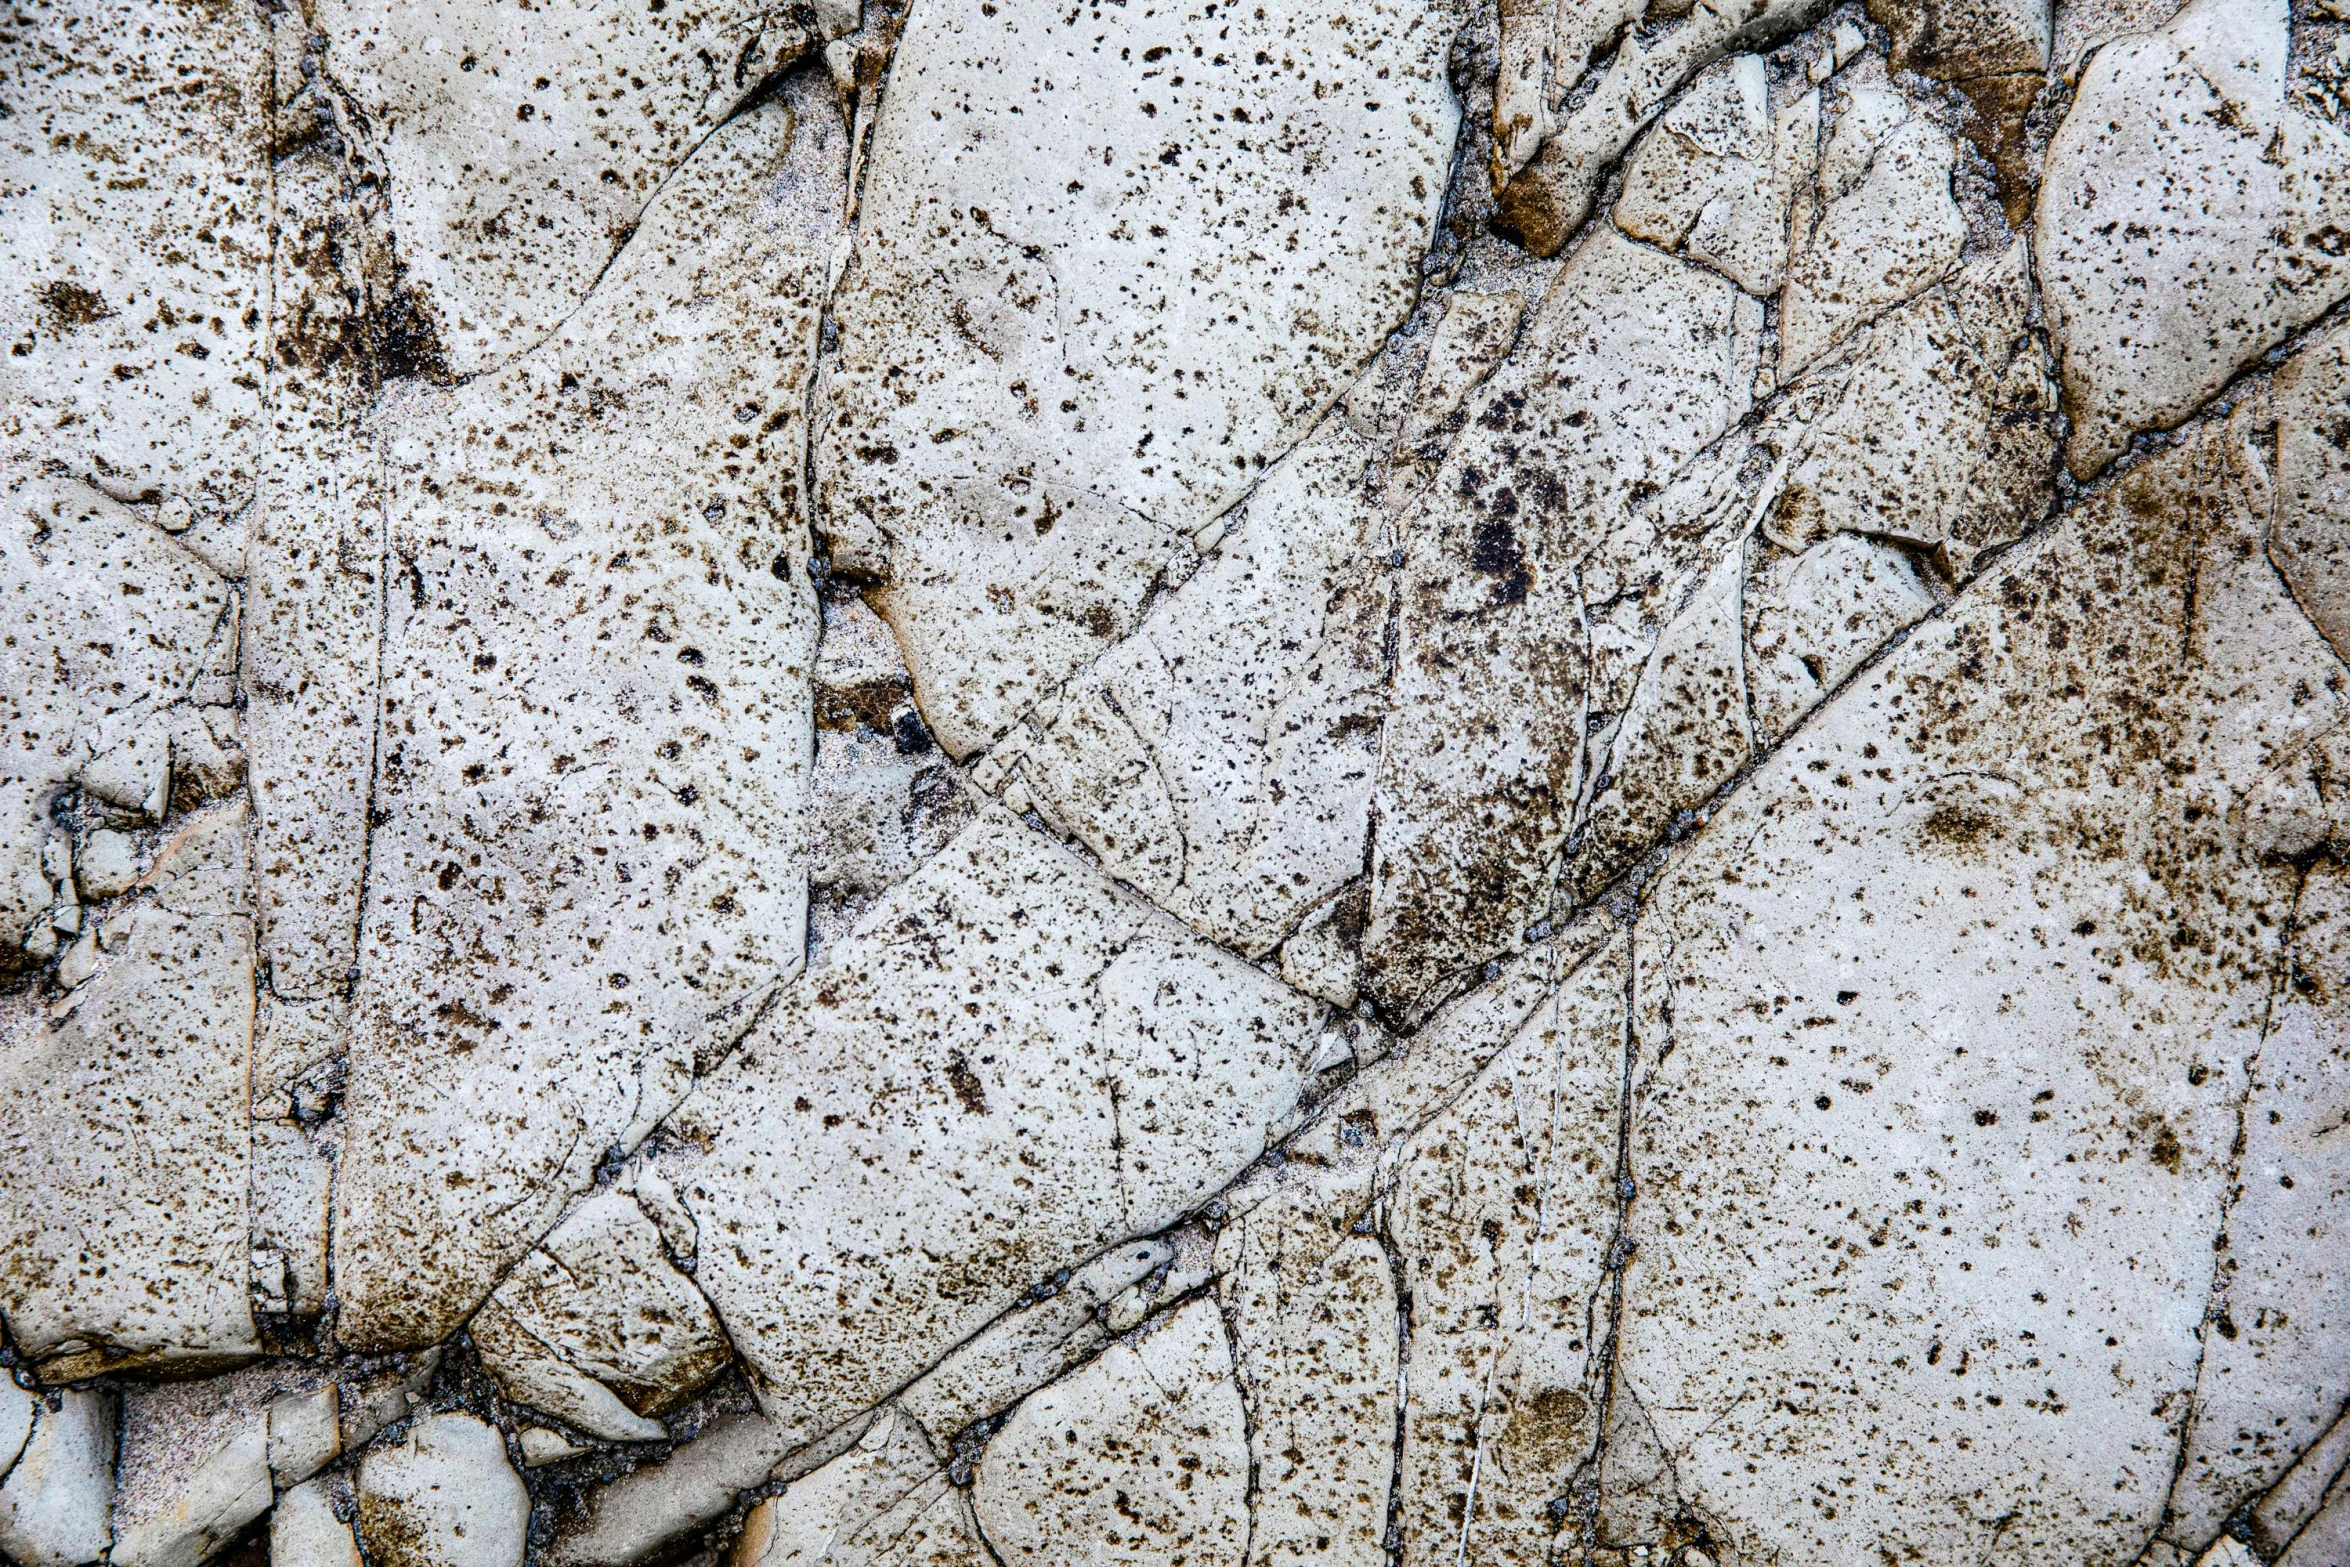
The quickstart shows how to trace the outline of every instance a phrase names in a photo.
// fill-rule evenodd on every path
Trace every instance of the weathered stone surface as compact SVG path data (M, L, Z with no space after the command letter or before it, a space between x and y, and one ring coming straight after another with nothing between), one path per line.
M273 1489L269 1450L272 1403L277 1379L263 1366L206 1384L185 1384L135 1390L125 1401L120 1475L113 1513L115 1537L109 1560L130 1567L191 1567L217 1556L272 1505Z
M2080 1562L2128 1562L2163 1518L2171 1465L2193 1402L2216 1235L2224 1222L2247 1062L2278 1070L2261 1037L2298 875L2247 850L2230 814L2304 728L2340 723L2340 666L2258 556L2268 477L2239 422L2143 469L2002 566L1797 738L1660 884L1642 924L1639 1098L1633 1110L1631 1239L1618 1385L1652 1420L1686 1504L1740 1551L1970 1560L1992 1545Z
M156 761L168 767L167 711L197 686L234 600L228 585L183 546L98 490L33 466L10 462L0 472L6 547L0 554L0 583L8 629L0 641L0 697L8 719L6 775L0 779L0 901L0 965L13 973L38 959L39 936L54 906L73 903L69 846L52 843L51 808L57 796L101 760L116 759L115 772L136 751L149 774L133 797L143 817Z
M514 12L448 0L419 4L372 0L327 0L315 18L327 42L326 67L351 98L397 197L391 210L404 268L454 373L467 376L512 358L558 331L657 202L673 173L731 112L819 39L811 17L826 17L829 37L855 26L855 4L777 10L744 3L682 3L650 14L603 0L567 0Z
M1317 1560L1366 1566L1384 1561L1401 1384L1398 1277L1385 1246L1362 1230L1370 1212L1371 1186L1366 1169L1349 1178L1306 1182L1252 1208L1217 1237L1218 1298L1228 1315L1237 1378L1246 1410L1254 1484L1248 1558L1253 1564Z
M765 1500L751 1510L731 1555L735 1567L810 1567L820 1563L886 1564L890 1567L959 1564L975 1567L986 1561L968 1518L969 1504L948 1482L941 1464L916 1424L886 1409L852 1449L789 1484L781 1496Z
M328 1266L333 1163L330 1156L301 1127L283 1122L256 1122L251 1129L251 1237L256 1310L313 1319L324 1310L329 1286Z
M1248 1165L1295 1110L1318 1009L1272 980L1123 897L1091 866L1015 822L991 813L876 905L808 986L789 992L725 1067L698 1088L674 1126L706 1150L678 1186L700 1229L697 1281L725 1322L735 1347L764 1379L767 1404L809 1437L875 1402L1007 1308L1037 1281L1118 1238L1167 1226ZM846 1354L831 1334L854 1323L859 1348Z
M1952 82L2042 70L2048 65L2053 8L2049 0L1913 0L1909 3L1870 0L1870 18L1890 30L1890 60L1895 70L1913 70Z
M1101 1319L1112 1303L1135 1295L1130 1287L1173 1262L1175 1249L1163 1242L1129 1242L1077 1269L1049 1295L1015 1308L960 1345L902 1393L898 1406L942 1438L1005 1410L1035 1388L1053 1380L1101 1347L1109 1335Z
M1508 948L1544 912L1577 793L1595 669L1583 624L1589 599L1609 599L1636 562L1607 558L1637 495L1660 488L1748 411L1761 347L1761 305L1709 272L1605 231L1569 259L1522 331L1518 348L1479 390L1473 416L1403 534L1406 543L1392 703L1379 777L1365 992L1407 1016L1449 975ZM1639 428L1615 416L1630 401L1654 412Z
M2350 399L2350 332L2337 330L2290 361L2277 375L2273 405L2277 416L2277 512L2267 548L2298 603L2346 658L2350 658L2350 544L2341 521L2350 515L2350 442L2346 442L2342 411Z
M30 1428L0 1479L0 1550L25 1567L78 1567L104 1560L110 1546L118 1400L109 1390L64 1390L53 1397L32 1399Z
M585 1198L500 1285L470 1325L485 1367L510 1397L563 1418L584 1431L613 1440L660 1438L663 1428L645 1416L665 1412L709 1381L731 1359L719 1323L693 1284L671 1265L658 1228L629 1196L608 1189Z
M557 1563L615 1567L637 1562L728 1515L741 1494L779 1479L789 1482L838 1456L863 1434L871 1422L862 1419L810 1445L774 1420L755 1412L720 1416L662 1460L624 1476L595 1494L589 1506L559 1534L547 1557Z
M2350 292L2350 274L2338 260L2350 195L2350 133L2302 109L2286 91L2289 21L2286 0L2193 0L2162 31L2123 38L2098 51L2082 78L2076 102L2049 146L2037 250L2073 429L2067 459L2079 476L2102 468L2138 430L2174 425L2255 357Z
M244 819L234 807L186 823L159 854L151 892L109 909L103 926L91 925L94 973L53 1008L16 1010L0 1049L0 1251L0 1311L17 1349L65 1381L116 1363L214 1365L258 1352L248 1290L249 1048L253 1007L252 929L244 907Z
M1132 1342L1118 1341L1090 1364L1024 1402L991 1440L974 1471L971 1499L978 1525L997 1559L1011 1564L1061 1561L1066 1541L1086 1540L1089 1559L1106 1563L1188 1562L1211 1567L1237 1567L1248 1558L1250 1461L1246 1422L1223 1324L1212 1301L1202 1297L1174 1311Z
M418 392L388 414L393 545L404 579L389 628L369 914L352 1036L351 1139L338 1188L337 1272L346 1341L383 1346L427 1344L454 1328L545 1229L613 1143L632 1144L681 1096L726 1007L801 966L805 891L806 695L816 616L803 574L801 398L842 178L842 137L828 106L806 92L732 120L667 187L589 301L556 339L510 368L447 392Z
M1814 20L1825 7L1814 0L1699 0L1661 30L1629 28L1587 91L1578 91L1595 47L1647 9L1624 0L1570 1L1558 6L1548 45L1547 113L1538 118L1528 114L1522 89L1496 93L1496 182L1501 220L1528 249L1540 256L1555 255L1584 222L1601 185L1618 159L1683 84L1733 50L1772 39ZM1524 71L1524 44L1513 47L1505 31L1503 70L1505 78Z
M1959 261L1967 230L1950 188L1955 151L1946 133L1889 91L1861 88L1830 134L1820 160L1821 208L1816 225L1798 246L1789 265L1780 318L1782 377L1801 369L1877 312L1914 296L1946 274Z
M0 381L0 441L10 459L55 462L120 502L156 502L179 519L225 516L252 499L262 427L259 375L270 249L271 46L262 12L240 6L188 8L78 1L37 5L13 17L0 63L0 93L13 106L0 141L0 317L10 346Z
M983 771L1010 803L1032 809L1088 847L1112 874L1211 939L1256 958L1272 949L1305 912L1363 871L1384 698L1382 646L1391 592L1374 554L1384 541L1383 521L1366 486L1374 445L1336 416L1261 482L1213 555L1184 586L1162 599L1137 631L1096 660L995 748Z
M361 1567L361 1560L351 1526L336 1515L328 1481L313 1480L291 1488L279 1496L270 1518L268 1545L272 1567Z
M1572 1494L1596 1455L1607 1376L1600 1343L1608 1328L1603 1273L1616 1232L1617 1160L1629 955L1620 937L1585 961L1453 1103L1397 1150L1387 1226L1412 1303L1413 1327L1399 1469L1407 1562L1472 1558L1494 1562L1543 1561L1574 1512L1551 1504Z
M358 1467L357 1524L369 1561L400 1567L518 1567L523 1560L531 1506L527 1492L507 1461L504 1444L496 1429L463 1414L434 1414L419 1421L402 1442L374 1449Z
M0 1360L0 1555L25 1567L376 1567L1300 1567L2341 1566L2350 1532L2350 1165L2350 468L2340 254L2350 195L2350 0L1502 0L1500 6L811 0L325 0L312 6L27 0L0 34Z
M873 601L899 634L927 722L958 758L986 746L1071 671L1135 627L1152 589L1190 572L1196 535L1227 510L1318 419L1412 305L1459 114L1441 73L1454 18L1444 7L1290 5L1254 10L1055 13L942 0L912 13L874 135L854 254L833 305L841 337L820 402L816 471L836 561L885 578Z
M1784 487L1765 524L1773 539L1800 549L1836 530L1870 534L1935 552L1946 573L1964 577L1981 551L2011 542L2045 514L2053 494L2056 395L2045 352L2031 338L2033 302L2025 246L2019 241L1958 271L1949 281L1885 317L1854 345L1847 361L1829 363L1794 392L1767 438L1790 460Z

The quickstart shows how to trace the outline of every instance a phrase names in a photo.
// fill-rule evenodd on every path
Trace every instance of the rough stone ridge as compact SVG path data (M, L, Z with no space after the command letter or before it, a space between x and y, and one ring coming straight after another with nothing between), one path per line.
M25 0L0 15L0 1450L0 1567L2292 1567L2350 1567L2350 3L2326 0Z

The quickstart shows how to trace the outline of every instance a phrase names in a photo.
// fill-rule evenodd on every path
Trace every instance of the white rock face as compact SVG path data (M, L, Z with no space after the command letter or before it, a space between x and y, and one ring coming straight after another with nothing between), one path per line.
M313 1480L289 1489L279 1497L270 1519L269 1548L272 1567L357 1567L361 1560L351 1526L336 1516L328 1482Z
M896 630L931 727L958 758L987 745L1073 669L1133 628L1152 589L1191 571L1194 539L1308 431L1412 306L1458 118L1442 67L1455 21L1443 7L1282 4L1264 8L1046 13L957 0L912 13L874 133L854 255L833 304L841 339L820 399L816 471L837 560L886 578L874 602Z
M726 1323L734 1346L765 1380L766 1403L812 1437L909 1380L1046 1278L1118 1238L1166 1227L1243 1169L1294 1115L1319 1008L1121 895L1091 865L1004 816L987 815L877 904L810 987L789 992L726 1066L697 1089L675 1125L705 1150L678 1187L701 1235L696 1280ZM824 1323L859 1322L865 1345L855 1358L829 1352Z
M651 14L604 0L569 0L514 13L450 0L420 5L379 0L331 0L315 14L330 69L373 134L369 151L404 197L391 208L397 245L454 372L466 376L504 362L553 333L580 304L681 164L727 115L818 39L800 18L741 3L680 3Z
M803 955L809 670L816 616L803 574L800 401L837 199L842 137L824 104L775 102L730 123L665 190L595 296L556 340L509 369L447 392L418 392L390 414L392 535L406 584L388 623L378 829L352 1039L350 1151L338 1185L337 1276L349 1342L418 1346L450 1332L546 1229L613 1143L632 1144L682 1094L724 1008L797 971Z
M230 807L185 824L160 856L151 892L113 907L92 930L93 973L53 1008L16 1014L0 1054L0 1202L9 1267L0 1286L0 1308L18 1349L64 1381L119 1363L217 1365L258 1353L250 1296L248 1055L253 1011L252 927L242 900L245 868L242 812Z
M1006 1562L1058 1562L1069 1540L1087 1540L1090 1559L1113 1563L1195 1562L1235 1567L1247 1558L1249 1460L1244 1412L1222 1323L1213 1304L1203 1298L1184 1306L1132 1343L1114 1343L1098 1360L1023 1403L990 1442L974 1473L971 1500L978 1524L997 1557Z
M886 1409L854 1447L815 1471L790 1482L782 1494L750 1509L734 1555L744 1567L789 1567L826 1562L865 1561L977 1566L986 1561L970 1521L968 1501L950 1484L917 1425Z
M1028 806L1090 849L1111 873L1213 940L1259 958L1308 910L1363 871L1384 698L1380 643L1390 612L1388 585L1374 558L1384 539L1383 521L1366 490L1373 445L1335 418L1265 478L1211 560L1155 608L1142 626L1054 694L1052 713L1037 712L996 747L984 771L1008 802Z
M2039 211L2040 266L2075 428L2066 457L2079 476L2103 467L2136 430L2171 426L2219 389L2241 367L2350 291L2338 240L2350 202L2350 135L2324 118L2304 112L2286 93L2289 20L2284 0L2195 1L2161 31L2123 38L2099 51L2082 79L2077 105L2049 147L2045 197Z
M30 1426L0 1481L0 1550L27 1567L78 1567L105 1559L110 1546L118 1401L111 1392L67 1390L47 1398L30 1399Z
M0 89L14 106L0 149L0 320L11 345L0 385L0 425L8 459L55 463L119 501L164 502L181 520L230 514L252 499L262 432L260 317L267 301L270 219L271 37L261 14L244 7L184 10L127 2L49 7L14 24Z
M0 1559L36 1567L750 1567L2344 1567L2350 1554L2350 715L2350 0L1503 0L1499 6L1002 0L319 0L27 0L0 28L0 1380Z
M2257 786L2297 731L2341 722L2338 693L2301 715L2287 690L2324 691L2334 656L2252 549L2270 492L2241 420L2131 478L2009 563L1995 592L1970 594L1834 707L1729 806L1653 896L1633 1080L1631 1240L1619 1376L1651 1420L1686 1494L1745 1552L1794 1550L1829 1558L1880 1548L1953 1562L2011 1532L2038 1556L2122 1563L2163 1519L2168 1472L2145 1457L2176 1452L2200 1361L2241 1404L2235 1427L2306 1416L2308 1389L2262 1395L2199 1343L2222 1223L2232 1249L2249 1234L2226 1205L2247 1065L2277 1072L2294 1058L2255 975L2278 973L2297 874L2247 852L2225 824L2226 802ZM2020 689L2074 693L2018 723L1997 693ZM1841 1436L1835 1490L1822 1491L1815 1431ZM2068 631L2092 583L2096 635L2085 650ZM2084 860L2063 851L2086 834L2113 854ZM1952 1474L1977 1498L1952 1513Z
M584 1431L613 1440L658 1439L663 1428L645 1416L666 1411L710 1380L730 1359L719 1324L693 1285L672 1267L656 1224L625 1194L604 1190L586 1199L508 1276L473 1320L472 1330L485 1367L509 1397L563 1418Z
M421 1419L403 1441L372 1451L358 1469L357 1517L369 1561L395 1563L402 1567L514 1567L523 1561L530 1499L508 1462L497 1430L466 1415L442 1414Z

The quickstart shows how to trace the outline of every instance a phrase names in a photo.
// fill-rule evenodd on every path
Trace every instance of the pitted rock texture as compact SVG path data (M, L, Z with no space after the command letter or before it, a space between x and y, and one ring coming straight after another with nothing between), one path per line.
M0 1565L16 1567L1731 1567L2350 1567L2350 7L2331 0L801 0L27 0L0 17L0 1356Z

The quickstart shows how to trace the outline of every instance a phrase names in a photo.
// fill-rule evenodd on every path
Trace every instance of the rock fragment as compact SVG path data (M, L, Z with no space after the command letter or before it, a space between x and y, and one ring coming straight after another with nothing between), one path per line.
M2194 0L2160 31L2128 36L2098 51L2082 78L2074 105L2049 147L2036 250L2074 431L2065 455L2077 477L2096 472L2121 451L2134 432L2174 425L2216 392L2243 366L2350 292L2339 237L2350 215L2350 133L2296 106L2285 90L2290 28L2285 0Z
M970 1523L964 1494L949 1484L941 1464L917 1425L886 1408L851 1449L819 1468L789 1483L781 1496L763 1500L750 1510L730 1558L736 1567L813 1567L819 1563L872 1561L898 1567L977 1567L986 1561Z
M835 563L881 580L871 600L898 632L927 723L957 759L988 745L1050 688L1136 626L1154 589L1190 573L1195 535L1228 510L1323 414L1411 308L1459 118L1442 72L1455 18L1445 7L1296 5L1216 14L1116 9L1051 16L957 0L911 14L875 129L854 252L833 305L841 340L820 399L816 474Z
M1383 541L1383 520L1365 489L1374 445L1335 417L1264 479L1209 560L1138 627L999 743L979 772L984 782L1087 845L1112 874L1209 938L1255 958L1268 953L1311 907L1363 872L1384 702L1382 644L1391 595L1374 553Z
M1242 1567L1249 1536L1249 1456L1245 1417L1222 1322L1212 1301L1201 1298L1175 1311L1132 1343L1114 1343L1099 1359L1025 1401L991 1440L975 1469L970 1499L980 1528L998 1560L1008 1563L1052 1563L1070 1540L1088 1540L1090 1559L1105 1563L1161 1563L1179 1558L1202 1567Z
M815 83L731 120L666 187L595 293L555 339L508 368L446 391L418 391L386 414L398 587L387 642L371 897L352 1025L348 1146L337 1189L336 1266L344 1342L378 1348L430 1344L452 1330L543 1233L613 1145L632 1146L686 1089L698 1051L724 1050L726 1016L803 962L809 668L816 634L800 494L803 388L843 185L843 132Z
M1268 1563L1310 1559L1363 1567L1387 1560L1386 1538L1395 1451L1400 1350L1398 1280L1387 1249L1366 1229L1372 1182L1359 1178L1345 1197L1321 1186L1258 1204L1217 1237L1217 1297L1231 1325L1235 1372L1249 1416L1248 1433L1256 1481L1248 1561Z
M1022 1304L961 1345L904 1391L898 1405L933 1433L950 1437L974 1422L1001 1413L1026 1394L1055 1379L1101 1347L1109 1335L1101 1320L1106 1308L1132 1286L1173 1261L1174 1249L1163 1242L1128 1242L1078 1269L1043 1298Z
M149 817L148 804L169 773L169 731L162 715L199 683L234 601L230 586L185 547L100 491L31 464L0 463L0 525L8 542L0 557L0 596L9 630L0 644L0 712L7 716L5 770L0 779L0 967L14 973L35 965L55 908L74 903L68 846L51 844L51 805L95 761L113 758L121 783L139 818Z
M254 987L251 919L245 911L245 818L241 808L223 808L186 823L158 852L149 895L109 913L96 970L53 1016L21 1017L0 1043L0 1252L9 1258L0 1304L16 1347L60 1381L114 1366L221 1367L258 1353L249 1292L249 1056Z
M1100 873L1044 836L991 812L873 907L826 968L783 997L734 1058L695 1091L672 1130L705 1151L679 1174L678 1191L700 1229L696 1282L708 1295L778 1418L805 1440L870 1406L1000 1314L1040 1279L1115 1240L1168 1226L1253 1160L1294 1114L1319 1010L1272 979L1120 895ZM854 1357L832 1349L842 1331L860 1338Z
M494 1428L463 1414L434 1414L419 1421L403 1441L371 1451L358 1467L357 1523L368 1561L390 1567L518 1567L523 1560L530 1514L529 1494L508 1463L503 1440Z
M1615 581L1641 571L1650 535L1625 528L1636 497L1665 485L1749 410L1760 351L1761 305L1712 273L1605 230L1569 258L1523 330L1518 348L1475 395L1477 409L1403 533L1406 543L1391 715L1384 730L1363 990L1405 1019L1422 1010L1448 976L1511 946L1544 911L1578 790L1594 673L1586 626L1590 600L1615 598ZM1656 412L1637 428L1620 417L1633 404Z
M1494 168L1500 224L1536 256L1555 256L1581 226L1613 165L1685 82L1735 49L1765 42L1806 26L1827 8L1816 0L1698 0L1661 29L1625 28L1613 55L1581 91L1591 50L1614 30L1636 20L1643 8L1617 0L1560 5L1551 44L1550 121L1536 150L1515 126L1522 114L1511 108L1509 129L1501 125L1505 99L1515 104L1522 89L1496 92L1496 145L1510 147ZM1505 40L1503 66L1505 80L1522 70ZM1559 102L1573 93L1572 107Z
M311 1480L281 1493L271 1514L268 1545L272 1567L360 1567L362 1562L350 1524L336 1515L331 1484L325 1480Z
M1469 1557L1496 1562L1542 1562L1572 1513L1556 1508L1596 1449L1606 1370L1600 1338L1606 1326L1595 1303L1616 1231L1616 1178L1629 954L1620 938L1585 960L1448 1108L1414 1133L1392 1156L1396 1176L1386 1224L1414 1310L1407 1407L1403 1415L1399 1505L1411 1564Z
M1788 270L1781 311L1780 376L1788 379L1874 315L1937 282L1960 260L1967 228L1950 190L1955 151L1946 133L1887 90L1863 88L1854 93L1855 104L1837 123L1821 156L1822 209L1815 228L1798 244Z
M600 0L566 0L513 15L456 0L330 0L315 17L327 43L325 67L352 101L396 196L390 212L409 285L452 374L467 377L505 361L558 331L700 143L781 68L855 24L855 4L770 10L721 2L682 4L653 13Z
M271 44L262 14L244 7L186 10L119 0L96 0L25 15L0 62L0 92L13 107L0 152L0 319L10 340L0 404L9 459L59 462L120 503L155 503L181 520L225 518L251 500L263 434L259 377L271 238Z
M2300 606L2346 658L2350 658L2350 543L2341 524L2350 514L2350 450L2346 450L2341 411L2350 400L2350 332L2337 330L2296 356L2277 373L2273 405L2277 419L2277 514L2267 549Z
M0 1550L25 1567L79 1567L105 1559L111 1543L118 1398L112 1391L66 1389L29 1397L31 1422L20 1449L0 1479ZM18 1396L22 1390L8 1389L7 1396Z
M659 1230L628 1195L606 1189L584 1199L500 1285L470 1325L485 1368L510 1398L557 1416L587 1433L613 1441L659 1439L664 1429L649 1416L668 1411L715 1376L731 1358L719 1323L696 1288L670 1264Z

